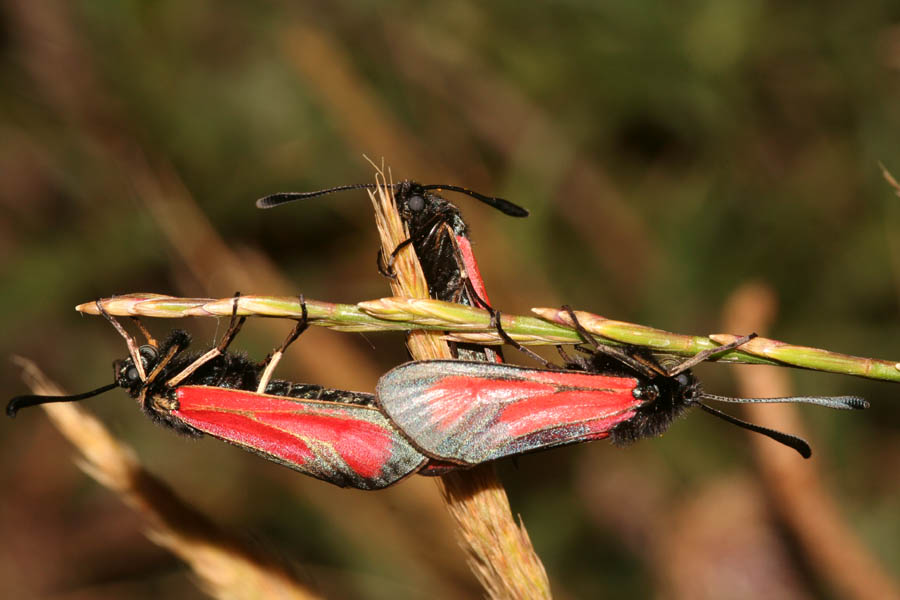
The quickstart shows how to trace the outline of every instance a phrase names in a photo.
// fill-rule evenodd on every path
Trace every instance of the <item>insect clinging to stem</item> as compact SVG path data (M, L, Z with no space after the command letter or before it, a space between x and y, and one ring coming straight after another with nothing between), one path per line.
M252 362L244 356L226 350L246 319L238 316L236 298L231 321L228 329L217 346L202 354L187 352L191 337L183 330L174 330L162 344L157 344L141 325L148 342L139 346L123 327L97 303L99 311L123 336L129 349L129 357L114 363L114 381L89 392L68 396L17 396L7 405L7 414L12 417L22 408L46 403L78 401L121 387L137 400L144 412L154 421L188 436L209 435L295 470L339 486L371 490L390 486L418 470L428 461L404 439L375 405L373 395L271 379L271 372L284 350L305 330L307 323L305 304L301 301L303 316L279 348L262 364Z
M579 324L573 312L569 311L576 328L593 349L588 359L568 360L565 371L554 367L541 369L473 361L422 361L406 363L388 372L380 380L376 389L377 404L424 455L465 466L556 446L609 438L618 446L663 433L684 410L694 406L738 426L766 436L797 451L804 459L812 456L810 446L801 438L746 422L709 406L707 402L769 403L798 402L840 409L864 409L869 403L857 396L762 398L734 398L707 394L690 368L714 355L741 346L754 336L745 336L725 345L702 352L667 369L648 355L632 354L600 343ZM496 320L501 337L517 346L503 331Z

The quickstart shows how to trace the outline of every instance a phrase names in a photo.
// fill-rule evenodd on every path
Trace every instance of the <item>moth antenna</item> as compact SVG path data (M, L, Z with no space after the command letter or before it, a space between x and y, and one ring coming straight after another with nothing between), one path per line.
M351 184L310 192L285 192L277 193L261 198L256 201L256 206L261 209L266 209L297 200L305 199L328 194L341 191L360 189L374 189L376 184L368 183L366 184Z
M835 409L852 410L859 410L869 408L869 403L863 397L852 396L810 397L803 396L787 397L763 398L738 398L714 395L703 393L700 398L709 400L732 403L804 403L817 405Z
M515 217L526 217L530 214L528 210L507 200L497 197L490 197L460 186L435 184L422 186L423 190L447 190L465 194L478 200L498 210L507 215Z
M91 391L85 392L80 394L64 396L26 395L18 396L11 399L7 406L6 411L7 416L14 418L19 410L25 407L33 406L50 403L63 402L72 402L81 400L96 396L118 387L118 383L114 382Z
M805 459L809 459L812 453L810 446L806 441L799 437L744 421L709 406L701 402L696 402L700 407L707 412L721 419L745 429L761 434L771 439L795 450Z

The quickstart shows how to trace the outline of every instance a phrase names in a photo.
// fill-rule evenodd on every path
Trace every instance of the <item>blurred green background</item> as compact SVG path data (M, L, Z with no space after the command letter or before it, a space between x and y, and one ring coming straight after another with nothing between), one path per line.
M386 295L389 288L374 268L378 244L365 194L346 193L263 212L252 205L263 194L372 181L368 157L391 168L394 178L456 184L511 199L533 211L527 220L512 220L459 196L493 303L509 313L566 303L600 314L686 333L722 331L722 310L735 290L753 281L778 298L770 337L860 355L900 360L900 200L882 178L878 161L900 176L900 4L884 0L853 4L696 0L689 2L567 2L530 5L517 2L21 2L9 0L0 13L0 211L0 330L0 374L7 397L26 392L9 355L32 357L71 392L109 382L111 361L125 354L120 337L101 320L73 313L74 304L118 293L148 291L188 296L302 292L313 298L348 303ZM536 454L498 465L515 513L521 514L559 597L844 598L780 518L742 432L699 413L676 423L665 437L620 450L601 443ZM480 594L457 549L432 481L417 477L381 494L339 490L214 442L184 440L149 423L118 390L88 403L115 432L134 445L148 466L221 524L241 532L333 597L472 597ZM71 448L36 410L0 425L0 587L7 597L101 598L202 597L181 563L147 541L130 509L75 468ZM815 457L804 467L820 472L849 529L895 579L900 575L900 405L894 385L794 371L798 394L864 394L874 405L864 415L801 410ZM294 347L280 374L293 379L371 391L377 374L406 359L401 337L314 332ZM260 358L280 341L290 325L255 321L247 325L235 345ZM148 323L161 336L174 325L191 329L199 346L212 343L216 322ZM707 390L735 394L729 366L703 366Z

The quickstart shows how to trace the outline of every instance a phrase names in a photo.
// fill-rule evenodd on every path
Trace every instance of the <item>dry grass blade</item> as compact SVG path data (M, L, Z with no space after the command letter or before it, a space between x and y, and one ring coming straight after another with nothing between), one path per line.
M513 518L506 494L491 466L487 465L466 471L455 472L441 477L442 491L449 510L455 520L472 568L490 598L550 598L549 582L544 567L535 552L525 529ZM409 238L383 172L379 171L375 181L380 185L376 193L370 192L384 256L390 256L397 246ZM397 276L391 284L394 295L428 299L428 287L412 245L408 245L396 255L393 265ZM416 360L452 358L449 347L440 332L413 331L408 338L409 351Z
M460 527L469 554L472 567L484 585L490 598L551 598L549 582L543 565L534 550L524 524L515 522L512 516L507 496L492 467L488 465L461 472L453 472L442 477L442 491L449 511Z
M148 537L186 562L192 569L200 586L213 597L230 600L267 598L280 599L311 599L320 597L294 578L283 565L251 549L238 538L221 530L208 518L183 502L171 489L143 468L133 450L113 436L102 423L77 404L61 403L42 405L52 423L82 453L78 465L94 479L117 494L147 521ZM36 395L63 395L63 391L47 379L34 363L17 357L14 362L23 370L23 378Z
M166 243L158 250L172 259L165 279L184 289L207 294L261 289L285 295L303 292L297 283L284 278L271 263L256 253L223 240L199 206L163 148L153 145L135 127L136 107L119 94L124 91L110 81L95 61L103 56L95 52L77 5L61 0L42 2L6 2L10 49L31 81L27 85L33 100L51 114L72 145L65 153L86 161L93 178L83 199L109 218L94 222L105 230L118 217L133 225L135 209L126 203L109 202L110 198L135 198L149 218ZM449 519L440 520L445 514L428 481L414 479L404 486L403 493L388 491L373 497L334 492L313 479L282 475L280 480L317 513L316 520L327 523L327 529L353 545L364 560L381 560L385 547L391 548L391 562L410 573L410 577L452 597L460 573L467 574L455 558L458 551L447 533ZM367 389L380 375L368 353L358 349L349 336L322 335L311 330L302 344L295 344L282 363L292 363L297 372L314 374L319 383L339 382L347 389ZM287 331L286 324L271 320L254 328L280 341ZM407 515L421 515L435 525L425 533ZM115 248L129 243L116 236ZM77 281L71 272L63 279L69 283ZM64 162L55 164L57 169L67 170ZM254 477L268 477L262 468Z
M885 180L894 190L896 195L900 198L900 184L892 174L888 170L885 165L879 162L879 166L882 172L882 175Z
M799 461L792 453L754 434L751 439L760 474L775 509L793 533L809 564L821 580L827 582L835 597L868 600L887 598L900 598L900 588L848 525L821 475L821 461ZM748 285L739 289L725 307L725 326L730 329L750 329L764 332L774 318L776 301L770 288L759 285ZM791 395L790 384L783 369L734 367L741 394L750 397L775 397ZM768 427L784 429L802 435L802 424L797 407L790 405L769 406L745 405L745 410L753 422Z

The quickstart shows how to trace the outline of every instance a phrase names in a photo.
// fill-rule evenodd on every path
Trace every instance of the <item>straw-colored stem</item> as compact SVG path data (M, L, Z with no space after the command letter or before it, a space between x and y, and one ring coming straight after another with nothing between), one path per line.
M232 600L269 598L290 599L308 599L320 597L294 578L285 566L215 525L209 518L184 502L165 484L143 468L133 449L113 436L102 423L80 405L71 402L42 405L52 423L81 453L80 467L98 482L111 490L136 511L146 522L150 539L169 550L188 564L201 586L213 597ZM47 379L34 363L18 357L15 361L23 371L23 378L36 395L64 395L63 391Z
M543 566L532 546L524 526L517 524L512 515L507 496L491 465L483 465L470 470L451 473L440 478L443 494L450 513L457 524L461 542L469 557L470 565L490 598L550 598L549 581ZM383 256L391 256L397 246L408 238L408 233L397 211L391 189L385 185L383 172L375 180L381 184L376 193L370 193L375 210L375 218L381 238ZM411 245L407 245L395 257L393 265L397 277L390 283L394 293L413 298L428 298L428 288L420 265ZM449 347L440 332L430 332L419 329L411 332L407 344L414 359L429 359L452 358Z

